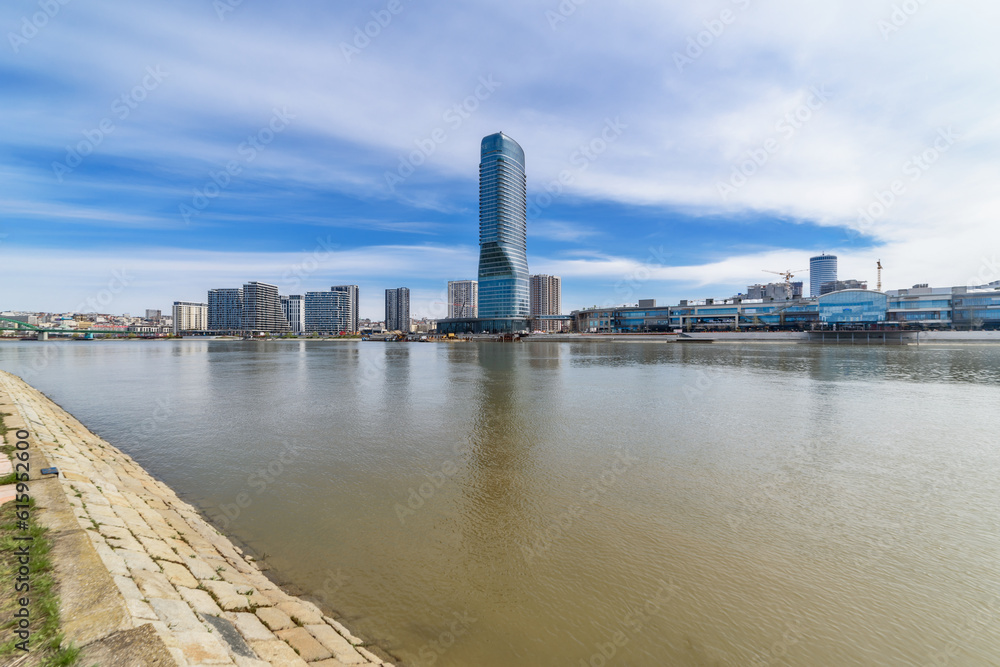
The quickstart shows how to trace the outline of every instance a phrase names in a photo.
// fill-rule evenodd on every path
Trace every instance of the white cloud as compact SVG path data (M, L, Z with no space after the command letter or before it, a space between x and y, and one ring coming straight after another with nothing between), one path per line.
M297 116L291 129L254 166L254 178L336 189L372 198L389 198L383 175L439 128L445 134L414 179L464 178L474 188L479 138L501 128L526 147L531 191L571 171L568 197L679 209L696 214L762 213L827 225L861 227L884 245L876 252L893 267L894 284L948 281L1000 245L1000 190L994 187L996 146L1000 146L1000 93L990 86L1000 48L992 33L1000 17L1000 6L989 2L927 3L887 35L878 22L892 20L896 2L849 0L835 3L788 0L693 3L632 2L626 5L585 3L553 31L544 13L558 4L517 0L500 6L427 4L408 7L375 41L348 64L338 46L367 15L365 9L315 6L303 11L244 4L222 24L203 2L163 6L110 3L68 6L14 61L26 78L35 75L84 92L56 106L43 94L12 97L2 140L10 146L47 148L57 160L68 143L109 113L111 100L136 84L146 66L160 64L171 74L101 148L102 152L161 165L169 174L202 173L232 158L244 136L264 124L275 106L287 105ZM746 282L772 254L662 272L663 280L701 280ZM736 19L680 72L673 59L726 8ZM717 187L770 138L778 150L725 200ZM906 164L933 144L939 130L951 127L961 138L915 181ZM480 76L492 75L502 85L455 127L444 114L475 92ZM398 193L404 204L454 212L447 196L423 185ZM622 135L592 159L580 160L580 148L597 139L608 118L628 124ZM813 86L827 86L830 96L790 133L779 124L808 101ZM555 241L591 238L587 230L539 220L531 233ZM859 221L859 208L872 207L895 180L906 187L881 217L869 224ZM48 202L47 186L8 165L14 183L29 181L33 198ZM843 266L858 260L858 271L872 263L845 244ZM109 222L144 224L143 216L112 211ZM609 260L588 267L613 273L629 269ZM19 24L19 11L11 6L0 12L7 25Z
M237 287L252 279L277 285L281 294L302 294L307 291L327 291L332 284L360 284L361 316L381 318L384 310L384 288L395 285L398 275L419 275L421 283L446 285L456 266L475 266L479 251L470 247L412 246L376 246L339 250L335 237L322 236L313 249L297 253L243 252L239 253L213 252L174 248L110 249L103 251L48 250L19 248L15 255L0 245L0 255L7 276L31 276L31 280L5 281L0 285L0 303L3 309L60 312L76 309L79 304L98 304L100 313L143 312L147 307L168 310L173 301L206 301L208 288Z

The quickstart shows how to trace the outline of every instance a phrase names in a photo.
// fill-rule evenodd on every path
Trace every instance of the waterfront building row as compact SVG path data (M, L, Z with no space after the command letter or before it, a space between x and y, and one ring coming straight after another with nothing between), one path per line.
M818 297L786 300L760 300L736 298L720 300L708 299L701 302L681 301L679 305L656 307L654 301L646 301L636 306L585 309L572 312L574 330L586 333L622 333L665 332L681 330L762 329L782 329L803 330L844 327L926 329L1000 329L1000 280L987 285L938 288L919 285L912 288L882 292L864 289L848 289L830 292Z
M357 285L332 286L328 292L308 292L304 295L280 295L277 286L252 280L239 288L218 288L209 290L207 303L174 302L173 330L175 334L187 332L246 334L264 333L268 334L335 333L347 332L354 333L358 330L359 289Z

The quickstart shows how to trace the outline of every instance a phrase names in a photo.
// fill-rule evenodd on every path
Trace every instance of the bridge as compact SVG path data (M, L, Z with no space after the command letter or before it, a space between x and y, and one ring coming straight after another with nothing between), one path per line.
M73 336L82 335L91 339L95 333L108 334L128 334L128 330L118 329L98 329L94 328L82 329L50 328L42 327L11 318L0 316L0 332L7 331L12 331L31 334L35 334L38 340L47 340L50 334L65 336Z

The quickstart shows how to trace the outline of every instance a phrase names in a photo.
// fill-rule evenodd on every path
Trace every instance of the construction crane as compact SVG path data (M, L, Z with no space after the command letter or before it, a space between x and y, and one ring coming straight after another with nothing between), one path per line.
M882 281L881 279L882 267L880 259L877 262L877 291L880 292L882 291Z
M785 282L786 300L792 300L792 287L791 280L795 274L807 270L805 269L791 271L779 272L764 270L766 272L782 276L785 278Z

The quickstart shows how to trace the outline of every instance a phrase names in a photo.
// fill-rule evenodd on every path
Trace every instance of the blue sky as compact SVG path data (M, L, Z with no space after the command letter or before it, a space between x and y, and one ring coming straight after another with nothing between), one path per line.
M564 310L598 304L729 296L772 277L762 270L806 269L810 254L838 253L842 277L875 281L875 259L883 260L885 288L1000 280L997 167L1000 121L995 69L1000 6L985 2L726 0L688 3L584 1L292 3L226 0L118 3L72 0L15 1L1 7L0 83L4 121L0 126L0 309L66 311L115 288L102 311L139 313L180 300L204 300L206 290L261 279L294 294L352 282L361 285L362 317L382 318L384 288L410 286L413 315L443 317L446 280L475 278L478 258L478 153L480 137L500 130L517 139L526 152L530 202L528 249L530 272L562 275Z

